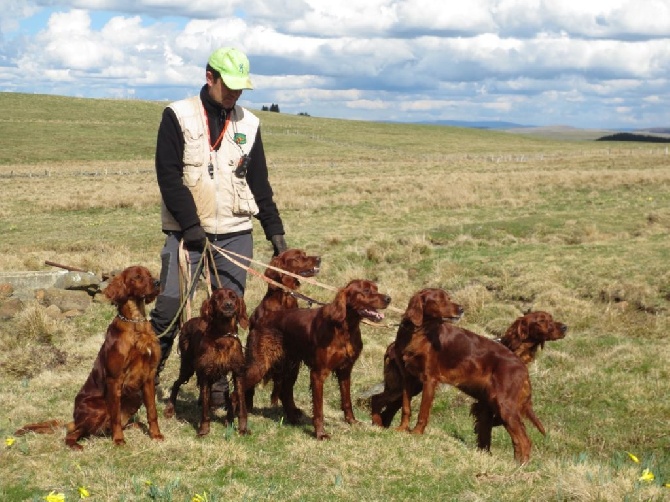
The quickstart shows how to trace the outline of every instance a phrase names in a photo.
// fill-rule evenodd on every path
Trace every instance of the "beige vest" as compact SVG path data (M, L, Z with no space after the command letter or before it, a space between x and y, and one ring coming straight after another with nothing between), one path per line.
M169 104L179 121L185 142L183 158L183 182L192 193L201 225L206 232L212 234L228 234L252 229L251 216L258 213L258 208L244 177L240 178L233 174L243 154L249 154L254 143L259 125L259 119L247 110L236 105L230 114L230 120L218 151L211 151L205 111L198 95L197 96ZM161 217L163 230L180 231L179 225L162 201Z

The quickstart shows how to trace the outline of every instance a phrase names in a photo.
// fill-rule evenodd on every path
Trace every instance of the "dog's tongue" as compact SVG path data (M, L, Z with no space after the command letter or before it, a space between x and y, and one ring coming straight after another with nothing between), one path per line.
M381 313L374 310L368 309L362 309L358 312L361 316L376 322L378 322L384 319L384 314Z

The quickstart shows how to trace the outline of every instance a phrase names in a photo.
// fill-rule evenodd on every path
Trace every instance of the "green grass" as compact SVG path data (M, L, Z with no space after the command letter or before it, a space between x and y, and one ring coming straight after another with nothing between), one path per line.
M467 310L460 324L485 336L498 336L526 309L545 309L570 326L566 339L548 343L530 368L534 408L548 432L544 438L528 424L533 446L531 462L521 468L514 463L509 435L495 429L491 455L477 452L467 397L446 386L438 392L425 436L415 436L373 428L363 402L354 408L361 425L347 426L342 419L336 382L329 378L325 390L326 427L333 439L316 443L309 420L298 426L285 425L281 410L269 408L269 388L257 391L259 409L250 416L251 437L241 437L217 421L206 438L196 438L197 396L194 381L181 388L176 420L159 419L165 442L153 442L140 430L128 430L126 447L115 448L107 437L84 441L84 452L71 452L62 444L63 434L20 437L10 446L0 446L0 500L42 500L52 490L77 500L79 486L86 486L94 500L189 500L206 492L209 500L409 500L658 501L670 499L670 439L668 429L670 387L668 309L670 298L670 158L663 149L643 144L617 144L459 128L346 121L259 112L273 190L285 224L289 244L323 256L319 282L338 287L356 276L372 279L393 297L392 306L403 310L413 292L425 286L443 286ZM139 262L158 273L161 245L159 195L152 168L155 134L164 103L82 99L2 93L0 99L0 271L46 269L46 259L103 273ZM89 370L114 309L97 303L80 317L53 320L29 302L24 317L0 322L0 396L8 413L0 414L0 439L9 437L25 422L71 417L73 400ZM363 327L364 352L354 368L353 397L381 380L384 349L394 338L398 313L388 312L389 328ZM296 389L297 405L310 411L308 372L302 370ZM266 286L250 276L245 300L252 311ZM272 251L256 225L256 259L267 262ZM302 292L328 302L333 292L306 283ZM172 354L164 375L165 387L176 377L179 356ZM653 481L638 480L647 467L656 475ZM50 355L55 349L67 355L65 364Z

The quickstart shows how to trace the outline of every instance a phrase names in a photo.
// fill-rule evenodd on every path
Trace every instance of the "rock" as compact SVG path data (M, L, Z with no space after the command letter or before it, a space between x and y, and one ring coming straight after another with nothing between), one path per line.
M0 283L0 300L3 300L8 298L12 296L14 289L11 283Z
M0 301L0 320L8 320L12 318L17 314L22 311L24 307L24 303L20 299L16 298L11 298Z
M58 278L54 286L56 288L71 290L90 290L92 287L94 291L97 290L101 279L94 274L87 272L79 272L75 271L73 272L68 272Z
M43 305L47 307L53 305L57 306L61 312L71 311L74 310L83 312L91 305L92 299L86 291L69 290L54 288L47 288L47 289L37 291L35 296L38 301Z
M55 305L49 305L45 310L46 315L50 318L53 319L57 320L62 318L63 316L59 307Z

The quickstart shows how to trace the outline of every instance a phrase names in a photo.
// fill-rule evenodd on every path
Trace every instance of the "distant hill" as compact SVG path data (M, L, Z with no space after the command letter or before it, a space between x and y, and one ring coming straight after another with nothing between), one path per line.
M597 141L632 141L639 142L662 143L670 143L670 137L657 136L637 134L631 133L618 133L606 136L597 139Z
M655 127L657 128L652 128L638 129L637 132L643 132L657 134L661 134L670 135L670 128L664 127Z

